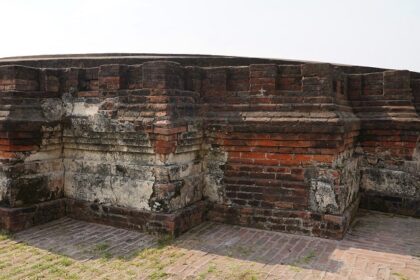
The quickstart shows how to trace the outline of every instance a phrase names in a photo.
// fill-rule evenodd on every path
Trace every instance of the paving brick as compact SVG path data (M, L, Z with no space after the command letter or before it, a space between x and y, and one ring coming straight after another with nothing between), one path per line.
M412 233L420 232L420 220L376 212L360 211L346 237L340 242L313 237L301 236L209 222L201 224L175 240L171 240L164 236L151 235L144 233L64 218L25 230L11 236L2 235L0 242L0 279L202 279L413 279L419 279L420 267L420 235Z

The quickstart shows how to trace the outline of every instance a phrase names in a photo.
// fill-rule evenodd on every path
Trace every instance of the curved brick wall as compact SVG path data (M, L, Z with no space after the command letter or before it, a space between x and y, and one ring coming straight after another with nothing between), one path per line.
M0 227L13 231L66 215L83 219L150 231L178 234L206 219L255 227L334 238L342 237L361 201L362 207L416 216L420 216L420 120L419 116L420 74L406 71L387 70L316 63L291 62L246 58L165 56L136 58L136 63L100 64L105 58L83 58L83 63L90 67L66 68L70 65L80 64L80 58L18 59L0 59L0 64L15 63L48 66L60 64L60 68L38 68L8 65L0 66L0 202ZM112 57L117 62L127 62L127 58Z

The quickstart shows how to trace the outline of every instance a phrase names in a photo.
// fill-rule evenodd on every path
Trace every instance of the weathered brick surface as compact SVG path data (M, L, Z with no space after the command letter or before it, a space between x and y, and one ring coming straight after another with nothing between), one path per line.
M412 73L411 81L409 71L386 71L381 73L356 75L349 75L349 92L352 105L356 114L361 120L362 126L360 132L360 146L357 151L361 159L361 185L362 207L391 212L419 216L420 187L419 166L419 140L420 120L416 111L417 90L416 85L416 73Z
M2 66L0 70L0 82L4 86L0 88L0 104L1 108L0 119L0 196L1 204L12 207L26 206L35 203L63 197L63 169L61 155L62 146L61 141L61 101L58 97L58 85L57 70L41 70L33 68L18 66Z
M186 66L172 61L149 61L136 65L116 63L72 68L36 68L21 66L0 66L0 201L4 207L28 207L66 197L66 213L73 216L133 228L178 234L207 217L212 220L326 237L341 238L347 229L360 198L363 207L418 216L420 196L420 152L419 147L420 119L418 113L419 74L406 71L382 70L372 71L368 68L345 68L323 63L251 63L240 66ZM202 201L208 201L208 216Z

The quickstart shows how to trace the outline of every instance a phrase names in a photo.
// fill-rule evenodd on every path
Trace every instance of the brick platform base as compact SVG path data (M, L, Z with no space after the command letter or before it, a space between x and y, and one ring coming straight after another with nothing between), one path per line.
M205 217L206 203L201 201L175 212L167 214L163 213L154 213L147 211L135 210L126 208L101 205L89 202L67 199L67 212L68 216L77 219L120 227L144 231L152 233L162 233L177 236L204 221Z
M16 232L30 227L36 225L42 224L65 216L66 214L66 199L58 199L51 201L45 202L25 207L16 208L0 207L0 229L5 230L9 232Z
M420 218L420 200L413 199L407 198L388 196L381 195L377 193L373 193L363 192L361 195L361 202L360 206L365 209L374 210L383 212L392 213L410 216L416 217Z
M195 226L199 224L205 220L206 202L202 201L196 203L179 211L170 214L160 213L155 213L119 207L100 205L100 204L77 200L63 198L57 200L41 203L31 206L19 208L14 208L0 207L0 229L10 232L16 232L28 228L32 226L41 224L66 216L85 221L93 222L154 233L171 234L169 235L177 236Z
M343 238L352 220L355 216L358 208L360 199L358 199L346 209L342 215L338 215L320 214L308 211L290 210L283 210L263 208L241 207L241 208L222 205L212 205L207 218L212 221L270 230L309 235L328 238L339 239Z
M307 211L283 210L243 207L231 207L224 205L210 205L203 200L176 212L167 214L136 210L120 207L109 206L71 199L59 199L53 201L41 203L29 207L13 208L0 207L0 228L10 232L16 232L40 224L66 216L81 220L154 233L161 233L177 236L206 220L259 228L292 233L300 233L315 236L339 239L343 237L358 208L359 200L355 201L342 215L323 215Z
M41 203L29 207L15 208L0 207L0 228L10 232L16 232L40 224L66 216L81 220L148 232L178 236L206 220L272 230L338 239L343 238L346 231L358 208L359 200L355 201L342 215L323 215L307 211L283 210L243 207L231 207L224 205L210 205L203 200L173 213L155 213L119 207L109 206L83 201L71 199L59 199L53 201Z

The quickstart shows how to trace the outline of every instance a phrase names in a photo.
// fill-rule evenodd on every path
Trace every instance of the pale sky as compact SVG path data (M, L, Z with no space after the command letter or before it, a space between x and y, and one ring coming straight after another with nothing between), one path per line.
M305 60L411 70L420 72L420 0L414 0L286 0L121 0L115 1L97 0L0 0L0 57L13 56L51 54L120 52L133 53L182 53L247 56Z

